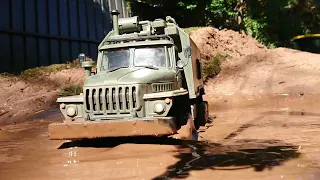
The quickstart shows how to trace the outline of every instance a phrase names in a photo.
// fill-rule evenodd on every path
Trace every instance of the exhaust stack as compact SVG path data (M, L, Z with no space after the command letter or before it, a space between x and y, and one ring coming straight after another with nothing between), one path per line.
M113 10L111 13L113 21L113 25L114 35L118 35L120 34L119 31L119 24L118 15L121 14L117 11L119 10Z

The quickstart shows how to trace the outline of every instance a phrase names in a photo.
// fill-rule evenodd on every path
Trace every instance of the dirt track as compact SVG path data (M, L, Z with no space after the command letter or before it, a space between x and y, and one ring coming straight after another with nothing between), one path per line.
M215 111L214 106L211 111L212 122L200 129L200 142L187 142L158 138L116 138L74 142L50 141L47 136L47 123L59 121L59 114L53 112L44 120L40 120L48 115L36 117L36 120L14 125L4 126L0 132L0 179L21 179L26 177L30 179L175 179L179 178L194 179L315 179L320 178L320 150L318 145L320 141L320 114L317 110L316 106L320 96L306 97L302 100L298 98L279 97L268 97L269 101L262 99L255 101L247 100L243 106L231 107L227 104L221 104L222 111Z

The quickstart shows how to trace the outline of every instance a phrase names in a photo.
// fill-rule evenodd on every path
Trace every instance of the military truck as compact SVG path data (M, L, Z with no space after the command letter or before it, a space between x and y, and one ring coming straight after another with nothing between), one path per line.
M76 96L62 97L57 99L64 118L63 122L49 124L50 139L61 139L70 140L106 137L139 136L165 136L191 139L198 128L206 123L208 119L208 104L203 98L205 92L201 68L200 53L198 48L188 35L178 25L172 17L168 16L164 19L148 20L140 21L139 17L120 18L117 10L112 10L113 29L107 34L98 47L98 54L97 61L86 61L86 54L80 54L79 59L86 75L82 93ZM96 71L92 70L94 64Z

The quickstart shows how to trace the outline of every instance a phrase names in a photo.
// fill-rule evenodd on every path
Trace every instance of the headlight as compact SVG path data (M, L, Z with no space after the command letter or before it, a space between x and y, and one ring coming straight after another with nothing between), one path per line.
M77 113L77 108L74 106L69 106L68 108L67 106L66 112L69 117L72 117L76 115Z
M164 103L160 102L156 102L154 105L154 112L159 113L157 114L162 113L163 113L165 109L165 107Z

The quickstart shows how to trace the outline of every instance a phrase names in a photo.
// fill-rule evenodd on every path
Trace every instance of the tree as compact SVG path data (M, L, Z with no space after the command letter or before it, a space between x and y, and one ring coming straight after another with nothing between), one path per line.
M235 9L233 10L236 12L237 12L236 18L238 29L239 27L239 32L244 33L245 27L244 28L243 17L243 11L245 7L245 4L243 0L237 0L237 4Z
M294 36L301 34L316 33L320 33L320 0L183 0L126 0L128 1L133 14L149 20L160 18L164 18L169 15L175 18L180 27L203 26L213 26L220 29L226 28L249 34L257 39L267 45L284 46L290 46L290 39Z

